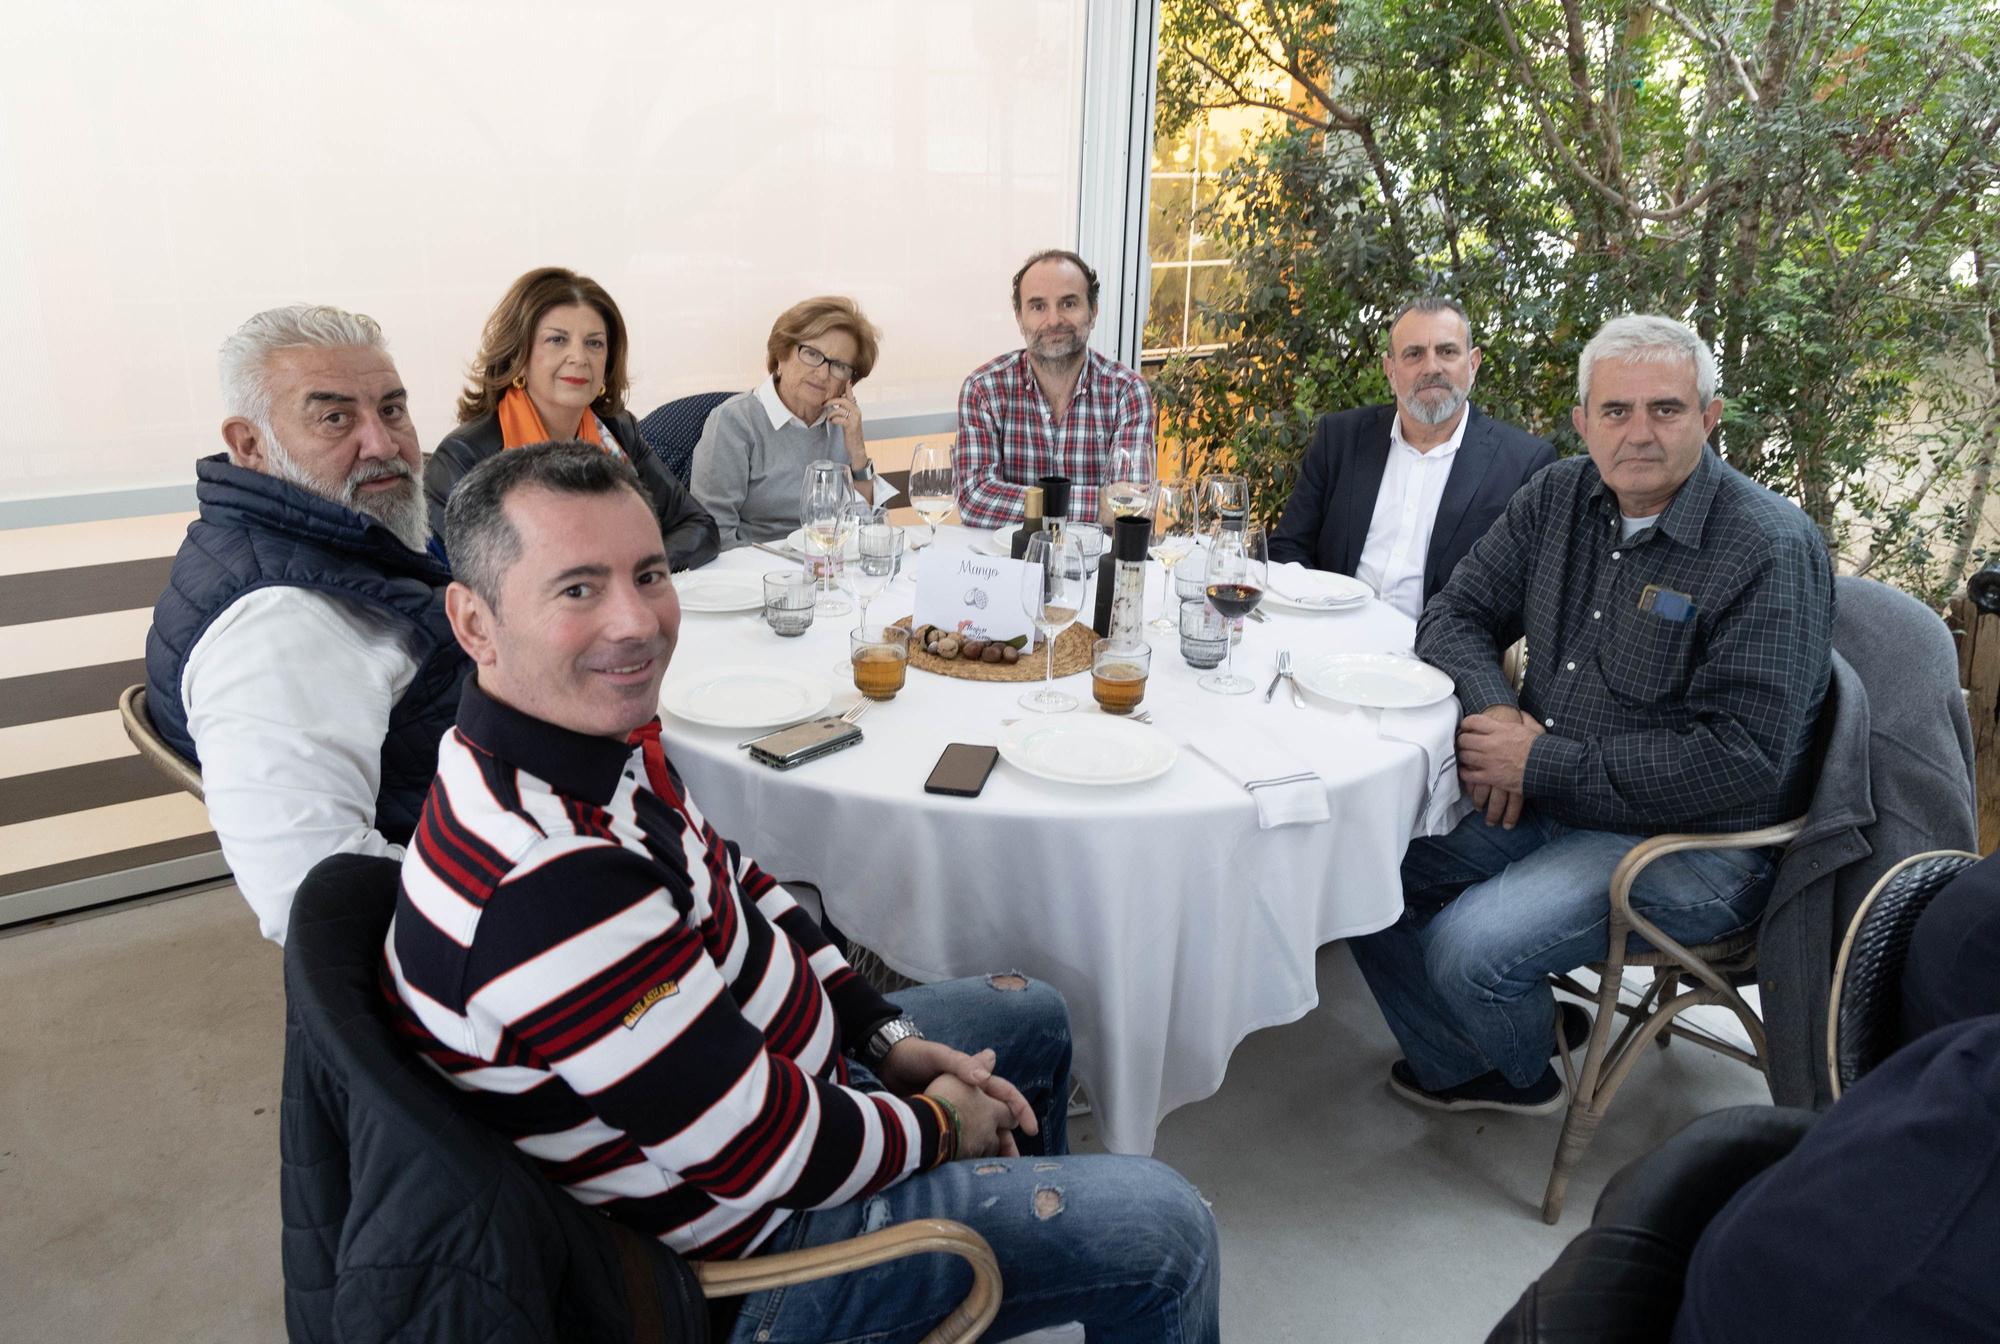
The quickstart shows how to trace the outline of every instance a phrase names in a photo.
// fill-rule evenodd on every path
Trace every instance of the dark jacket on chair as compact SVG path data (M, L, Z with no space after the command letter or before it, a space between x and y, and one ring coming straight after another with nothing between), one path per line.
M1837 577L1833 670L1821 724L1822 758L1804 832L1783 852L1760 926L1757 976L1770 1057L1769 1084L1777 1104L1825 1109L1832 1100L1826 1053L1827 1008L1838 945L1862 900L1886 871L1907 856L1933 849L1977 849L1970 722L1957 682L1957 658L1951 635L1938 615L1910 596L1863 577Z
M1395 403L1323 415L1300 465L1298 480L1269 542L1269 559L1273 564L1290 561L1352 576L1358 568L1387 465ZM1452 463L1426 553L1422 594L1426 603L1442 587L1456 565L1501 514L1516 490L1538 471L1557 460L1553 445L1468 406L1464 437Z
M714 559L720 551L719 528L678 479L672 476L649 449L633 416L622 412L608 423L609 430L632 464L653 503L672 570L694 569ZM433 532L440 541L444 540L446 504L457 483L479 463L503 450L504 443L497 410L456 428L440 444L430 458L423 478Z
M688 1268L662 1244L614 1223L550 1183L508 1142L461 1112L452 1087L401 1044L388 1025L381 977L385 934L395 905L399 868L393 860L338 854L320 863L300 887L293 907L284 965L287 1013L281 1130L284 1289L288 1335L293 1344L447 1340L483 1344L616 1344L707 1339L708 1324L700 1290Z
M274 476L237 466L220 454L196 462L199 517L190 527L157 604L146 642L148 713L163 740L182 756L200 765L182 702L182 676L188 657L210 624L239 598L259 588L289 585L336 594L373 610L405 631L418 654L418 670L391 712L382 750L374 826L392 844L408 842L436 772L438 742L455 720L461 684L470 664L450 630L442 599L450 577L429 555L411 551L377 521Z

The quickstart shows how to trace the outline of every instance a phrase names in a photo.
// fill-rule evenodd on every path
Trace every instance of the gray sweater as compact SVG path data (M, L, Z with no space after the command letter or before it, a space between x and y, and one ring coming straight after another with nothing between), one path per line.
M690 487L696 499L716 521L724 550L754 542L780 540L800 525L800 495L805 465L819 459L845 460L846 454L834 425L805 426L793 417L777 428L754 390L730 397L711 412L694 453Z

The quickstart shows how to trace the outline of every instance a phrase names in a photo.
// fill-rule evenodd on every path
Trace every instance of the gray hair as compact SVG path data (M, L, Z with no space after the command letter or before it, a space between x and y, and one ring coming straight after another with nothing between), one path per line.
M1674 363L1684 359L1692 363L1699 403L1704 407L1715 398L1718 380L1717 365L1713 352L1698 334L1682 322L1664 315L1623 315L1605 322L1585 346L1579 360L1577 380L1578 405L1587 409L1591 374L1597 360L1608 358L1645 363Z
M631 464L625 459L586 442L572 440L531 445L498 453L476 466L452 490L445 513L446 548L455 578L473 590L496 613L505 574L520 557L522 539L505 512L505 500L519 489L535 487L567 495L608 495L625 488L652 507Z
M364 346L387 350L380 327L372 318L326 305L297 304L263 311L249 318L224 341L220 350L220 383L226 416L249 419L269 436L272 401L268 364L273 353L286 348Z
M1393 312L1385 328L1385 333L1392 333L1395 327L1404 317L1413 312L1432 314L1448 312L1455 314L1466 329L1468 347L1472 344L1470 320L1466 310L1460 302L1453 297L1438 295L1425 295L1408 299Z

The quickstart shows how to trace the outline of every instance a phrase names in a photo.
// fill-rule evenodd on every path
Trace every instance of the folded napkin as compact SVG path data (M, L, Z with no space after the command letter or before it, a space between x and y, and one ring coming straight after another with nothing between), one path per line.
M1323 822L1331 819L1325 783L1300 756L1263 732L1239 727L1229 729L1207 728L1189 735L1186 745L1212 762L1249 791L1257 806L1260 829Z
M1457 718L1457 700L1449 699L1440 704L1413 710L1383 710L1375 713L1378 738L1403 742L1417 747L1425 763L1425 790L1412 827L1411 838L1441 835L1451 830L1470 808L1459 787L1455 748Z

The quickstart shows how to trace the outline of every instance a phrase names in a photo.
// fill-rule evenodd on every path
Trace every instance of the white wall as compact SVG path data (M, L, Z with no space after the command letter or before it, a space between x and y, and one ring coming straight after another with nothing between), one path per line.
M401 0L182 0L93 0L82 5L10 6L0 59L0 376L11 396L0 426L0 501L187 482L194 456L220 450L214 349L236 322L261 307L308 299L367 311L385 325L426 444L441 438L484 317L516 274L539 264L571 265L606 284L631 324L635 412L687 391L746 387L762 375L762 342L777 311L809 293L847 292L886 330L882 361L860 394L871 418L948 410L966 370L1018 342L1007 300L1007 279L1026 252L1076 241L1087 0Z

